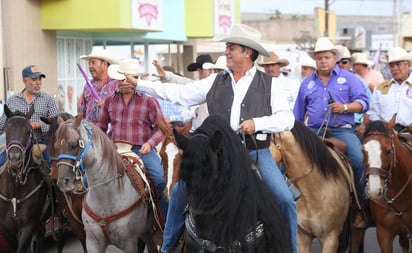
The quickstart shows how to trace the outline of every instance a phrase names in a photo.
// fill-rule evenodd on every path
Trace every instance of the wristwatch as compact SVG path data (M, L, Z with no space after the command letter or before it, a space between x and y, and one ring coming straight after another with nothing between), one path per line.
M348 111L348 109L347 104L342 105L344 106L344 113L347 113Z

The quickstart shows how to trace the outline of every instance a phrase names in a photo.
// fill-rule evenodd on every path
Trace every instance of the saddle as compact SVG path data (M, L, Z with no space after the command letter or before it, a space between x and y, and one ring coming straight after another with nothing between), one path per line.
M412 150L412 135L408 133L399 133L398 135L398 139L408 147L408 148Z
M165 223L159 208L158 201L158 197L155 196L160 196L153 182L150 178L144 165L140 157L131 150L132 144L125 142L116 142L115 145L119 154L122 156L124 163L126 167L125 171L132 183L134 187L139 193L142 197L145 202L150 202L154 203L153 210L157 224L159 228L163 228Z
M346 144L344 142L337 138L332 137L328 137L323 140L326 145L334 149L336 149L340 151L341 153L346 154L347 148Z

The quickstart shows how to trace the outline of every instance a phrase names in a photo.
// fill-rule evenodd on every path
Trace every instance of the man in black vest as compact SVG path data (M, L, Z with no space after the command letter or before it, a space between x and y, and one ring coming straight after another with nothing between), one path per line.
M248 136L246 141L251 159L256 162L263 180L270 188L281 207L281 211L289 225L289 230L293 252L297 252L296 238L297 234L297 224L296 205L292 195L282 175L269 152L270 134L292 129L294 122L294 116L289 107L285 94L272 86L272 77L258 70L254 63L259 54L269 56L268 51L258 42L262 34L255 29L245 25L235 24L230 33L221 36L217 35L214 39L226 42L226 48L225 53L227 61L227 69L219 74L213 74L204 79L184 85L162 85L142 80L138 81L138 91L146 93L188 107L206 102L210 115L217 114L225 118L234 130L243 129ZM173 189L169 204L169 208L161 251L170 253L184 227L185 185L181 180ZM132 77L126 76L131 81L137 83Z

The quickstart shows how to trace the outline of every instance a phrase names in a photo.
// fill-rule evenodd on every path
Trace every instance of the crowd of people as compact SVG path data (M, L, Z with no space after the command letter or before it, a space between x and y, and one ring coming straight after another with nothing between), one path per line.
M396 113L397 131L403 131L412 125L412 54L399 46L388 50L386 62L392 76L386 81L380 72L374 69L368 55L363 52L351 53L344 45L334 45L329 38L322 37L317 40L314 48L300 64L301 72L298 79L291 77L285 67L289 66L289 61L280 57L276 52L268 52L260 42L261 34L257 29L237 23L229 33L215 38L226 45L226 49L215 62L210 55L199 55L194 63L187 65L187 71L197 72L198 79L192 79L181 76L170 66L162 66L156 61L152 61L160 81L144 80L145 73L140 72L137 59L125 59L120 62L105 49L94 49L91 54L79 57L87 62L91 76L90 85L85 85L78 110L88 120L94 123L107 133L113 142L120 141L130 143L134 152L141 157L159 193L159 204L165 223L161 252L171 252L184 228L185 198L185 185L181 180L174 186L169 202L164 195L165 181L163 167L154 147L164 138L159 128L159 121L169 124L173 122L186 122L194 118L193 131L209 114L216 114L225 118L234 131L243 130L246 134L246 147L252 160L256 163L263 180L269 187L280 206L282 214L287 222L293 251L297 253L297 214L295 201L280 170L273 159L268 148L271 134L292 129L295 120L303 122L316 134L338 138L347 145L347 156L352 161L357 186L361 194L365 188L363 157L361 149L361 137L364 130L362 119L365 112L373 120L389 121ZM28 112L31 106L35 105L35 112L32 117L33 132L39 142L44 143L48 127L39 118L56 116L59 108L51 95L41 91L42 79L46 77L37 66L29 65L21 71L25 88L7 100L10 110ZM368 205L365 196L360 194L362 203L352 223L359 228L366 225L361 211ZM4 128L8 118L3 114L0 119L0 133ZM7 158L4 150L0 155L0 163L4 163ZM46 162L51 159L45 154ZM264 60L258 62L259 56Z

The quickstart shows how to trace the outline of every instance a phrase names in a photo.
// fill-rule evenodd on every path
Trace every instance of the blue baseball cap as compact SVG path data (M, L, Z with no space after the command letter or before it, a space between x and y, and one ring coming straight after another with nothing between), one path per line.
M41 73L40 69L37 66L33 65L29 65L23 69L22 74L23 78L29 77L31 78L35 78L39 77L39 76L44 78L46 77L45 74Z

